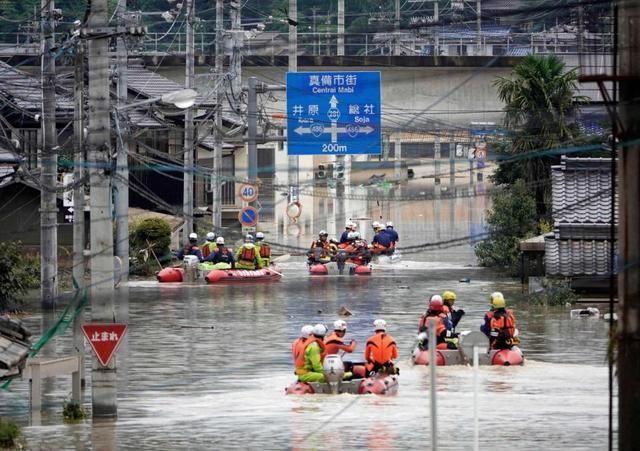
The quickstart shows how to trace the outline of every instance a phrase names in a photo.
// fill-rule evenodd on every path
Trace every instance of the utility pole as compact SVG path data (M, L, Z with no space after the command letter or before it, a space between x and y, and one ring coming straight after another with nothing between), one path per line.
M482 41L481 26L482 22L481 15L481 0L477 0L476 2L477 24L477 55L481 54L482 48Z
M318 55L318 45L317 24L317 12L319 8L315 6L311 8L312 12L313 40L313 45L314 55Z
M637 63L640 53L640 36L637 32L640 5L636 2L620 2L618 6L617 28L619 56L618 71L614 68L619 80L619 112L623 130L618 130L622 147L619 153L619 166L618 190L620 198L618 240L619 245L618 284L619 306L618 337L619 349L617 358L619 391L618 399L619 409L619 450L624 451L637 449L640 439L640 428L638 428L638 412L640 412L640 361L637 357L640 350L640 264L640 236L638 232L640 225L640 180L637 175L640 164L640 147L637 143L640 136L640 124L637 119L640 108L638 101L640 94L640 68ZM614 120L614 130L618 127Z
M193 211L194 207L193 196L194 152L194 111L193 106L186 109L185 113L184 130L184 148L183 161L184 165L183 184L183 214L185 223L183 229L184 233L183 240L185 244L188 243L188 236L194 229L193 219L194 221ZM195 76L194 67L194 35L193 31L194 11L194 0L186 0L187 15L186 32L186 62L185 85L185 89L193 89Z
M85 246L85 184L80 182L85 175L84 164L84 138L83 134L84 122L84 42L80 40L76 43L75 50L74 73L74 122L73 126L74 136L74 164L73 223L73 278L77 285L78 292L84 294L85 286L84 278L85 272L85 258L84 254ZM81 327L84 322L84 310L81 310L74 319L73 332L73 345L81 359L80 374L73 372L73 378L80 378L80 381L74 379L72 383L74 390L79 387L84 379L84 338ZM74 392L74 401L80 402L80 397Z
M439 25L438 26L439 18L439 5L438 0L434 0L434 23L436 24L434 28L435 28L434 51L434 56L438 56L440 55L439 44L439 33L438 29Z
M224 99L224 85L223 81L224 61L224 37L223 33L224 21L224 5L223 0L216 0L216 16L215 75L215 89L216 107L214 131L213 178L211 178L212 196L212 222L213 230L219 233L222 226L222 200L221 196L222 180L222 153L223 149L222 130L222 107Z
M257 87L258 83L256 77L250 77L248 81L248 96L247 100L248 104L247 112L248 120L248 178L251 183L256 182L258 175L257 142Z
M394 29L395 33L394 48L393 55L400 55L400 0L395 0L395 16Z
M345 7L344 0L338 0L338 5L337 28L337 55L342 57L345 53ZM315 20L315 14L314 17Z
M54 0L41 0L41 75L43 95L42 108L42 138L43 148L41 154L41 173L40 177L41 189L40 219L41 223L40 245L41 261L41 300L44 307L54 308L56 301L58 284L57 277L58 270L57 261L57 199L56 195L57 175L57 146L56 111L56 100L55 95L56 73L55 59L52 54L52 49L55 45L54 38Z
M289 0L289 40L288 63L288 72L297 72L297 0ZM298 200L298 156L290 156L288 158L288 172L289 200L292 202Z
M107 0L93 0L90 5L87 35L88 33L89 107L89 149L91 224L91 302L92 322L114 322L115 317L114 302L114 267L110 177L111 165L111 131L109 114L110 106L109 75L109 34L103 31L108 27ZM116 356L106 366L102 366L97 359L93 359L92 376L92 417L117 417Z
M441 148L440 130L438 126L435 131L434 144L434 183L439 186L440 183L440 170Z
M118 146L116 164L116 173L118 177L114 180L116 228L116 241L115 246L116 254L121 260L121 280L126 283L129 275L129 232L128 228L129 192L128 182L129 178L128 164L129 142L128 121L120 121L123 133L116 141ZM127 103L128 91L127 83L128 61L125 38L124 34L117 37L117 88L118 106L123 106ZM126 0L119 0L116 9L116 14L123 26L125 26Z

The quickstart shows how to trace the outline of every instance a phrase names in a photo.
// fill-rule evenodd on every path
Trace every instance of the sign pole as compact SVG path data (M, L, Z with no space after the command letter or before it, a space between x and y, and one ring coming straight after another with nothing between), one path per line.
M429 335L428 339L429 347L430 384L430 391L431 429L431 434L432 450L437 451L438 446L437 435L437 415L436 392L436 382L437 384L436 375L437 362L436 351L436 335L437 319L433 318L429 318Z

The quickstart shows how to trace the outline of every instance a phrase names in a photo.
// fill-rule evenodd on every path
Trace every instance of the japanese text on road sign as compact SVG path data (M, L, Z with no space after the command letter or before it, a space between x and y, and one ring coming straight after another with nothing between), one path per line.
M327 154L381 154L380 72L292 72L287 74L287 129L288 153L292 155Z
M103 366L107 366L126 332L127 324L107 323L102 324L94 323L82 325L82 329L84 334L99 360Z

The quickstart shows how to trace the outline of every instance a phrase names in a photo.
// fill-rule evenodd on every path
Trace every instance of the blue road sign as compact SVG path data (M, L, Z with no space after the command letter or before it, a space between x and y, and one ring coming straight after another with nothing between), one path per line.
M259 214L256 208L249 206L242 208L238 215L238 218L242 225L246 227L251 227L255 226L258 222Z
M288 72L287 77L287 129L288 151L290 155L335 154L381 154L380 72Z

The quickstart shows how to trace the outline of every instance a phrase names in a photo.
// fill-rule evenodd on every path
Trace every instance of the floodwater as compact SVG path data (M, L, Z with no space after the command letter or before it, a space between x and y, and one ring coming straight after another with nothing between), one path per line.
M129 288L120 288L117 297L117 320L129 323L128 335L118 351L118 421L62 423L62 402L70 397L70 378L56 378L46 383L41 426L30 422L28 410L28 382L13 381L9 392L1 393L0 415L11 417L23 424L26 442L29 449L372 449L429 449L431 441L428 367L413 367L409 360L420 315L430 295L451 288L458 293L458 305L467 311L458 329L477 329L492 291L501 290L516 312L526 363L523 367L481 367L479 377L480 448L490 450L533 449L605 449L607 444L608 383L606 359L607 323L593 318L570 319L568 308L529 307L520 292L520 285L474 266L470 242L456 247L406 255L398 265L377 267L371 277L344 276L310 277L301 258L293 258L280 265L285 277L279 282L263 285L215 286L158 285L154 282L132 282ZM341 305L351 310L348 335L358 342L357 354L361 354L375 317L385 318L400 350L400 387L397 397L343 395L285 396L284 388L294 381L289 347L303 323L333 322ZM441 367L437 369L438 436L440 449L468 450L473 446L473 369L466 367ZM432 225L408 216L396 228L416 231L409 241L420 243L432 236ZM442 240L470 234L470 222L442 222ZM72 351L69 333L48 346L42 353L64 355ZM38 311L25 322L38 333L46 319ZM91 407L90 388L84 394L85 407Z

